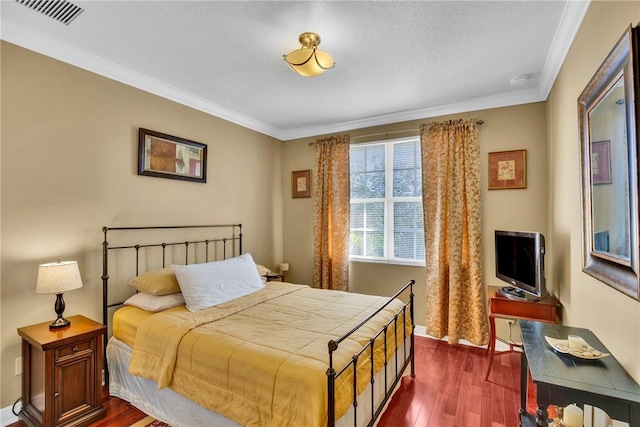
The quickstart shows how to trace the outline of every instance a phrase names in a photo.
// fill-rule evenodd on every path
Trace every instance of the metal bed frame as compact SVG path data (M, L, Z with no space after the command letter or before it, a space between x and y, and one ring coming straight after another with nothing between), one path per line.
M344 335L328 342L328 368L326 372L328 397L328 427L335 427L335 384L337 379L350 368L356 366L360 357L369 357L371 368L370 390L371 410L368 426L372 426L393 393L405 370L409 365L411 377L415 377L414 348L414 300L413 286L416 281L412 280L407 283L381 307ZM189 248L198 245L204 245L204 262L209 262L211 252L215 253L216 249L222 248L222 259L242 255L242 224L216 224L207 225L157 226L135 227L103 227L103 271L102 275L103 289L103 323L109 327L111 323L110 309L123 305L122 301L113 303L109 302L109 254L113 251L133 251L135 258L135 275L140 274L140 250L151 248L161 248L161 259L162 269L167 265L167 247L184 247L184 265L189 264L190 260ZM393 301L402 295L408 295L408 300L389 322L358 351L344 367L334 367L333 354L339 347L340 343L353 334ZM110 246L107 233L116 231L129 232L147 230L179 230L181 229L200 229L203 233L212 229L222 229L223 237L215 237L203 239L157 243L131 244ZM385 357L390 350L395 354L393 366L389 366L386 356L383 368L384 372L384 397L376 408L375 400L373 348L376 340L381 337L384 341L384 349ZM353 409L354 425L358 425L357 413L358 399L366 396L358 396L355 385L357 380L357 370L353 369L354 394L352 403ZM411 318L411 332L408 336L404 324L400 325L403 341L399 347L397 335L400 315L404 319ZM104 356L105 385L109 387L109 376L106 353L106 348L109 337L105 335ZM391 329L394 334L395 348L387 349L387 335ZM230 251L227 250L227 243L231 243ZM363 356L368 349L369 356ZM210 251L210 244L215 248ZM388 373L392 375L390 382Z

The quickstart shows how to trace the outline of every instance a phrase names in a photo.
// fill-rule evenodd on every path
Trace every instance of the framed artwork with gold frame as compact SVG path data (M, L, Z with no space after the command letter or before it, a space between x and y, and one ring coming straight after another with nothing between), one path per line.
M291 177L292 198L307 198L311 197L311 170L302 170L300 171L293 171Z
M514 150L510 151L492 152L488 154L488 163L489 189L522 189L526 188L526 150Z

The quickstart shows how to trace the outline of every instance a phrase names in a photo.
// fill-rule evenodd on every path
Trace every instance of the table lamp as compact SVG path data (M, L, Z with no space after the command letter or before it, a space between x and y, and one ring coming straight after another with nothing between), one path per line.
M287 263L281 263L279 267L281 273L285 273L289 271L289 264Z
M63 292L77 289L83 286L80 275L78 265L76 261L57 261L59 262L48 263L40 265L38 271L36 287L36 293L56 293L56 299L54 307L58 317L49 325L49 329L57 329L66 327L70 325L70 321L64 318L62 315L65 309L65 303L63 297Z

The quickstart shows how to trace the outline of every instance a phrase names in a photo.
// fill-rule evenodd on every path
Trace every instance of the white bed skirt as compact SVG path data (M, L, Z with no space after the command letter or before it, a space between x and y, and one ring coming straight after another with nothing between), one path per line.
M128 369L132 349L128 345L112 336L107 344L107 358L110 378L109 389L110 395L121 398L147 414L174 427L214 426L219 427L239 427L238 423L215 412L208 410L168 388L158 390L156 382L140 377L129 374ZM371 383L358 399L357 412L358 427L367 425L371 412ZM375 394L374 399L378 406L384 397L384 368L374 377ZM353 415L354 408L352 406L347 413L336 422L336 427L350 427L354 426ZM390 388L395 376L395 354L388 364L387 375L387 383ZM406 347L408 352L410 337L407 337ZM403 348L398 350L403 356ZM398 361L399 366L403 363Z

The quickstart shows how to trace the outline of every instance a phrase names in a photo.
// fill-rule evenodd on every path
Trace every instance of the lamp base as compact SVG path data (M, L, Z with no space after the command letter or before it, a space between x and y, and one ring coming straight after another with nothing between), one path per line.
M49 329L59 329L67 327L70 325L70 321L63 317L63 313L65 309L65 303L63 297L63 293L61 292L56 294L56 301L54 307L57 314L57 319L52 322L49 326Z
M49 329L59 329L68 327L71 323L70 321L61 316L60 316L49 325Z

